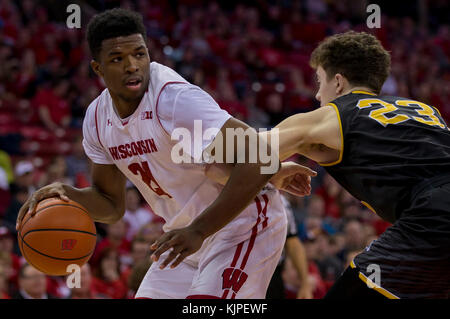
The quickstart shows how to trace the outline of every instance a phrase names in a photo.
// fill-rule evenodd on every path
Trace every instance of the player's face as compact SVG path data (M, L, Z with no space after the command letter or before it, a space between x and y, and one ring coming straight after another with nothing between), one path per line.
M316 95L316 99L319 101L321 106L323 106L327 104L333 100L338 97L338 95L336 91L336 80L333 78L329 80L327 79L327 75L324 69L320 66L316 69L317 80L319 83L319 89Z
M92 66L95 72L102 77L108 89L112 94L126 101L133 101L141 99L147 89L149 81L149 66L150 60L146 44L141 34L132 34L134 35L124 36L108 39L103 41L99 57L99 61L93 61Z

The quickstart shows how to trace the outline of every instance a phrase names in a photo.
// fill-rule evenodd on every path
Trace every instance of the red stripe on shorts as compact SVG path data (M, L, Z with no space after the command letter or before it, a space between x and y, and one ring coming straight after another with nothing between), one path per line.
M245 267L251 252L254 246L255 241L258 233L258 226L261 220L261 217L265 218L266 212L267 211L268 197L264 193L263 197L265 204L264 208L262 207L260 199L257 197L255 197L255 201L258 213L257 221L256 222L252 229L252 232L246 252L241 263L240 270L243 270ZM230 267L234 268L240 256L242 249L243 245L245 241L243 241L237 246L233 260ZM230 290L228 289L224 291L224 292L221 298L226 299ZM233 292L231 299L235 299L237 293ZM264 229L267 225L267 219L265 219L263 225Z
M258 217L256 223L253 228L252 230L252 234L250 238L246 253L245 254L241 264L240 268L242 271L245 267L248 260L250 254L253 248L258 232L258 226L262 217L260 215L263 211L259 197L255 197L255 200L258 212Z

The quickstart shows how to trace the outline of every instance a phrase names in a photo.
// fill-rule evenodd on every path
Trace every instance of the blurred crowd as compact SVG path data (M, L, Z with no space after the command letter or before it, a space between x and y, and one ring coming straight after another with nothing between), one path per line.
M450 32L448 17L449 1L419 1L427 6L426 17L413 13L411 5L404 16L392 7L386 12L382 6L381 29L367 29L366 1L299 0L257 1L223 5L216 1L184 0L175 1L115 0L78 1L82 10L82 28L70 29L65 25L67 1L0 0L0 298L132 298L150 263L150 243L162 233L163 220L157 217L132 185L128 185L126 201L127 209L124 219L113 225L97 224L98 241L95 253L87 265L83 266L81 288L68 289L64 278L46 276L24 262L17 247L15 223L19 209L33 191L44 185L57 181L80 187L90 186L90 164L82 148L81 126L87 105L105 88L103 82L93 74L89 65L90 57L84 33L87 21L96 12L116 6L133 9L143 14L148 36L148 44L151 59L173 68L189 81L203 88L227 111L256 128L270 128L291 114L308 111L319 106L314 97L317 87L308 61L311 52L320 40L329 35L351 29L374 33L392 54L392 71L383 88L383 93L413 98L435 106L448 121L450 117ZM309 268L309 278L314 298L321 298L354 256L375 239L389 226L339 186L320 166L299 157L294 159L317 170L320 174L313 181L313 195L306 198L287 196L292 206L300 238L305 247ZM288 259L282 272L286 292L293 298L301 283Z

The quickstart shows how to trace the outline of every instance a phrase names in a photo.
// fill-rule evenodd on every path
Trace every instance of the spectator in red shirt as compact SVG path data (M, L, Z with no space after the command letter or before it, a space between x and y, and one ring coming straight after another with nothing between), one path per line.
M81 267L80 278L80 286L72 288L68 299L97 299L102 298L95 289L94 284L93 277L90 265L87 263Z
M34 105L38 110L39 117L42 123L50 130L55 131L55 130L69 126L71 119L71 110L69 105L65 98L69 88L69 81L65 79L60 79L52 81L52 89L43 89L39 91L33 99Z
M122 271L121 275L122 281L129 285L129 281L130 277L133 272L135 267L146 262L151 263L150 255L150 251L151 252L149 243L145 239L144 237L138 237L140 236L134 238L131 245L132 246L131 251L130 257L127 263L126 268ZM135 287L134 293L136 292L138 287Z
M14 248L14 238L11 232L8 228L4 226L0 226L0 252L4 253L9 255L10 265L11 266L9 271L8 280L12 287L16 289L18 282L18 273L21 265L20 261L20 257L15 254L13 250Z
M100 252L94 272L93 283L92 282L93 288L101 297L108 299L121 299L126 297L128 289L126 285L121 279L120 264L119 256L116 250L111 247L106 247Z
M107 248L111 248L118 252L120 258L128 259L131 248L130 241L126 239L127 227L125 221L122 219L117 222L113 224L109 224L106 226L107 236L99 242L95 250L94 255L91 259L91 264L93 265L98 264L98 260L101 255L103 250Z
M0 251L0 299L10 299L10 287L9 280L11 269L11 260L9 254L8 254L4 252Z

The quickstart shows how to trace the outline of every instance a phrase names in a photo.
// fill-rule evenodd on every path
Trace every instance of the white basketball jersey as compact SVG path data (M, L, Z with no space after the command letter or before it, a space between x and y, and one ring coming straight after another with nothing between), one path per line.
M185 97L189 95L190 90L207 94L199 88L189 83L173 70L153 61L150 65L150 80L149 87L137 109L124 123L115 112L112 99L107 88L89 105L83 124L84 145L85 151L94 163L103 164L115 164L120 170L139 190L154 212L165 220L164 231L185 227L217 198L223 186L207 178L204 172L206 163L173 163L171 156L172 147L179 141L173 140L160 121L159 114L166 114L191 119L204 120L208 123L204 129L215 125L219 130L231 116L218 106L211 97L209 105L186 105L187 109L174 113L164 111L173 108L173 104L182 90ZM162 92L172 94L161 99ZM278 193L275 189L269 192ZM202 148L207 147L208 141Z

